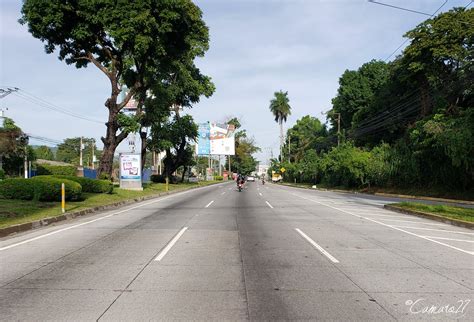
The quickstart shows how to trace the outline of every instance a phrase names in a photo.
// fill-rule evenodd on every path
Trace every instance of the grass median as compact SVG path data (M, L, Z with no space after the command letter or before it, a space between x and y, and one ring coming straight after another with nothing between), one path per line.
M40 220L45 218L58 216L62 214L60 202L45 202L20 200L0 199L0 228L3 228L19 224ZM110 205L117 202L134 199L145 196L156 195L166 191L165 184L155 183L145 184L143 191L135 191L116 188L112 194L82 193L82 201L66 202L66 212L72 212L100 206ZM169 191L180 190L185 190L192 187L201 186L217 183L216 181L205 181L207 182L193 183L169 184Z
M418 203L406 202L400 202L402 203L389 204L392 206L398 207L403 209L416 211L426 213L432 214L443 217L451 219L459 220L467 222L474 222L474 208L468 208L452 206L442 205L431 205Z

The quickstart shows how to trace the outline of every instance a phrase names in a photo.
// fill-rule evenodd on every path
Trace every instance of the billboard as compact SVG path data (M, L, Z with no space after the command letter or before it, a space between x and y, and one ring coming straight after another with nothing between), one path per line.
M122 153L124 154L120 154L120 180L137 180L141 182L141 154L128 154Z
M205 123L202 123L198 124L198 131L197 150L197 154L200 155L209 155L210 153L210 126L209 122Z
M210 130L210 155L235 155L235 129L234 125L226 124L212 123Z
M211 123L207 122L198 124L199 128L198 130L197 153L199 155L235 155L235 129L234 125L218 123Z

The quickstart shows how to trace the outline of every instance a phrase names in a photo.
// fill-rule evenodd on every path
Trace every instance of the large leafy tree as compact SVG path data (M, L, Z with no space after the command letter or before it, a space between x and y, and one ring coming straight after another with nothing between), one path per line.
M14 175L18 174L23 166L23 161L26 154L28 160L35 160L35 155L33 149L28 144L28 137L15 123L11 118L4 118L4 122L3 127L0 128L0 169L4 169L7 174Z
M56 160L58 161L79 165L80 157L81 139L79 136L74 138L66 138L62 143L58 145L56 155ZM83 148L82 155L83 153L83 164L87 165L91 163L93 153L96 157L100 156L100 152L97 148L95 143L95 139L91 138L82 138Z
M54 154L51 148L47 146L43 145L41 146L35 147L34 149L37 159L52 160L54 160Z
M190 166L193 162L193 151L190 147L189 143L194 142L198 134L198 128L196 122L195 124L191 115L185 115L179 118L176 114L174 117L170 117L166 121L153 123L151 127L151 131L153 134L148 143L149 147L155 151L159 152L166 151L166 156L164 160L164 174L168 177L176 171L180 166Z
M359 111L368 107L373 101L378 90L384 86L388 78L388 66L385 62L373 60L364 64L357 70L346 70L340 78L337 96L332 100L333 108L330 114L332 124L336 124L335 117L336 113L340 113L341 121L341 128L348 130L351 128L354 115Z
M284 141L283 122L286 122L289 115L291 115L291 107L289 103L288 92L284 92L280 90L280 91L274 93L274 97L275 98L271 99L269 108L275 118L275 122L279 123L280 129L280 158L284 157L283 156L282 149L283 149Z
M208 48L208 29L203 21L200 9L190 0L176 0L172 1L154 0L121 1L107 0L81 0L73 1L53 0L49 1L37 0L25 0L23 5L21 23L27 24L32 35L45 43L46 53L50 54L56 51L60 59L79 68L92 64L105 74L110 83L110 94L104 103L109 112L106 134L103 138L104 150L100 162L99 173L111 174L115 149L128 135L128 131L121 127L118 116L131 97L137 94L141 96L140 104L143 104L143 96L156 81L155 75L163 75L162 71L168 69L167 64L180 58L202 56ZM130 89L122 102L118 99L124 83Z
M289 159L295 162L301 161L309 150L314 150L318 153L329 149L330 142L328 139L326 126L320 122L320 120L309 115L307 115L297 120L295 125L287 130L287 135L288 139L285 143L283 151L286 157L285 160L288 159L288 153L290 157Z

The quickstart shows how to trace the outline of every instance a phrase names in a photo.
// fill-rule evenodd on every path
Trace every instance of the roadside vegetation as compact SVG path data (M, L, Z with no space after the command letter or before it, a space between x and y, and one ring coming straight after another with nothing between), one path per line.
M468 222L474 222L474 208L468 208L452 206L444 205L431 205L418 203L406 202L391 204L391 206L395 206L400 208L422 212L436 215L452 219L460 220Z
M466 28L465 24L474 24L474 9L456 8L427 20L405 34L410 42L401 55L391 62L371 60L356 70L347 70L340 76L338 93L332 100L333 107L327 114L330 126L328 127L315 117L308 115L301 118L287 131L280 158L273 160L268 174L282 174L284 181L348 189L387 190L394 192L410 190L419 195L425 195L433 192L438 197L474 199L474 81L474 66L472 56L474 49L474 28ZM273 112L274 100L270 105Z
M60 201L19 200L15 199L7 199L0 197L0 228L47 218L62 215ZM144 184L144 190L140 191L124 190L119 188L115 188L112 193L82 193L80 200L66 202L66 212L68 213L94 207L107 205L122 201L129 200L145 196L155 195L166 191L166 185L159 183ZM199 183L191 183L169 184L169 191L184 190L197 186L203 186L215 183L213 180ZM24 179L27 180L35 180L33 179Z

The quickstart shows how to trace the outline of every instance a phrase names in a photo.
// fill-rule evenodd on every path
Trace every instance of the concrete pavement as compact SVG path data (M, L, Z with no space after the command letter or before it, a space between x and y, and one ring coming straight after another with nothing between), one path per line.
M382 208L386 200L285 187L254 182L239 193L231 183L188 191L43 229L0 241L0 320L276 320L310 319L319 320L473 320L474 304L470 303L474 294L474 234L469 230L389 211Z

